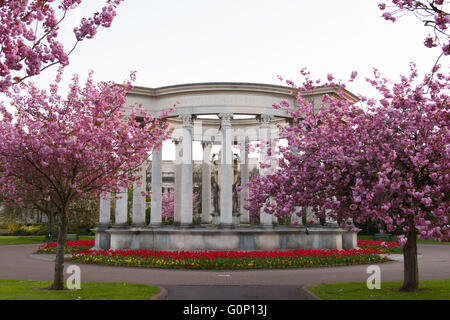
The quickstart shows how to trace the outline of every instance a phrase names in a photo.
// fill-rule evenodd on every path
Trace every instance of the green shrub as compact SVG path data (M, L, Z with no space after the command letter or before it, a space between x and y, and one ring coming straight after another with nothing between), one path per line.
M15 236L28 236L41 235L45 235L48 230L48 226L44 224L37 224L35 225L23 225L18 227L15 231L11 232L10 233Z
M288 217L279 217L278 220L278 224L281 225L290 225L291 223L291 217L287 216Z
M192 223L195 225L200 225L201 223L201 216L194 216L192 220Z
M72 227L70 225L68 228L68 233L70 234L87 235L91 235L95 234L90 230L94 227L93 226L87 225L83 226L76 226Z
M14 236L27 236L29 235L27 231L23 229L20 228L17 230L12 233L10 233Z
M173 225L174 222L173 219L170 218L166 220L164 219L162 219L162 225Z
M20 224L16 222L15 222L8 224L7 229L9 230L9 234L13 234L19 230L20 226Z

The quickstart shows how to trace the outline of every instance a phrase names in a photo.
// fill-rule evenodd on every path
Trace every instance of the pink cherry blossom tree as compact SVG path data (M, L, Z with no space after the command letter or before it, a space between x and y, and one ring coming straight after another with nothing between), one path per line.
M132 89L132 82L128 81L121 85L109 82L101 82L95 85L91 72L85 84L80 86L78 77L74 76L68 93L65 98L59 95L59 81L50 86L49 91L39 89L32 84L20 83L9 96L16 113L9 113L4 105L0 103L0 191L5 202L20 204L27 202L39 204L46 202L56 209L59 221L54 279L52 289L63 290L64 251L67 229L68 207L74 201L87 195L97 196L112 191L118 192L121 187L129 188L137 178L138 167L149 157L151 151L167 137L166 111L156 117L145 112L140 105L126 107L126 93Z
M166 191L162 193L162 212L161 214L162 218L165 222L169 222L171 219L173 222L174 214L174 203L175 205L174 196L174 192L172 191Z
M80 41L93 38L100 27L109 28L116 14L116 8L124 0L102 0L105 5L100 12L96 12L92 17L82 18L78 27L74 28L74 45L69 49L65 49L60 41L58 41L60 28L71 12L75 11L83 0L0 0L0 92L6 92L12 85L37 74L53 65L58 64L65 66L69 64L69 56Z
M164 191L162 195L162 219L166 222L173 221L174 219L175 203L174 196L174 192L172 191ZM199 194L194 192L193 197L193 209L197 208L199 204L198 198Z
M410 76L401 76L399 82L391 83L375 70L373 79L367 80L381 95L379 101L360 96L361 106L346 98L345 84L333 83L333 75L328 75L328 81L323 85L337 88L337 95L324 95L320 106L305 100L303 93L310 92L319 85L320 81L313 81L305 70L301 71L305 80L299 88L291 81L286 81L292 88L298 104L298 108L292 106L285 100L273 107L284 108L292 117L295 124L281 129L289 145L280 149L282 156L279 162L280 169L273 174L265 177L256 177L249 183L251 191L248 200L247 209L258 211L264 206L265 212L282 217L292 215L298 207L305 208L310 207L319 218L331 217L344 227L349 219L359 223L370 221L377 222L382 230L396 233L404 244L404 283L402 289L406 291L418 290L417 236L422 239L450 240L450 219L450 102L448 94L450 76L436 72L434 80L430 81L431 74L419 82L415 65L411 64ZM301 211L298 216L306 214Z

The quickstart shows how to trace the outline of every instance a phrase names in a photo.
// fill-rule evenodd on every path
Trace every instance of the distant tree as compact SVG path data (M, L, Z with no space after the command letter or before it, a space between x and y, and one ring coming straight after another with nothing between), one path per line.
M174 197L174 192L172 191L166 191L162 193L162 220L166 223L173 223L174 219L174 213L175 209L174 202L175 204ZM199 195L198 193L193 193L193 210L194 210L199 206L200 202L198 199Z
M68 212L68 229L74 230L71 232L77 233L81 233L88 232L92 228L98 223L99 211L99 197L86 196L86 197L75 200L69 207Z

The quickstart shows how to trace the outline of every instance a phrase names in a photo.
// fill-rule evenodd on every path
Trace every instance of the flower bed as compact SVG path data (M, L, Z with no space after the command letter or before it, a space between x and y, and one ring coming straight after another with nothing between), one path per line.
M77 253L73 253L70 259L73 262L119 266L138 266L143 267L197 269L260 269L283 268L295 268L348 265L376 263L388 261L388 259L379 255L381 251L377 249L368 248L364 249L342 250L299 250L277 251L252 251L248 252L236 251L164 251L142 250L87 250Z
M381 241L365 240L359 240L357 241L358 247L365 249L368 248L375 249L379 250L382 253L402 253L403 251L403 247L400 243L396 242Z
M358 240L358 246L362 249L371 249L376 251L379 253L401 253L403 248L399 243L395 242L382 241L362 240ZM65 251L66 254L81 252L85 252L91 248L95 245L95 240L81 240L79 241L67 241ZM55 241L50 243L46 243L40 246L39 245L38 253L55 253L57 244ZM296 252L300 250L295 250L293 251L280 251L283 252ZM322 250L309 250L309 252L318 251L324 251ZM234 250L229 252L235 252Z
M65 251L66 255L72 253L71 261L81 263L110 265L117 266L134 266L166 268L203 269L260 269L283 268L295 268L333 266L377 263L389 260L378 254L387 253L402 252L402 246L397 242L358 240L359 249L347 250L297 250L275 251L175 251L135 250L90 250L95 244L95 240L81 240L79 241L67 241ZM53 242L44 244L39 247L38 253L55 253L57 244Z
M91 249L95 244L95 240L78 240L76 241L66 241L65 248L65 253L68 254L82 251ZM50 242L46 243L39 246L37 253L56 253L57 242Z

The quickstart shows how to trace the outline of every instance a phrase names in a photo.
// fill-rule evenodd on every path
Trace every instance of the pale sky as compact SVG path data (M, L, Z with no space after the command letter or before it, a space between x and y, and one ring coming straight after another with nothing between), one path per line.
M425 28L414 16L404 16L395 23L383 20L377 5L380 1L368 0L324 0L320 1L299 0L125 0L119 7L111 29L100 29L94 39L81 42L70 58L70 65L65 72L65 78L78 72L83 80L89 69L94 69L95 80L110 80L118 82L128 79L130 71L137 70L136 86L157 87L186 83L209 82L252 82L282 85L276 75L295 80L300 79L299 70L305 66L315 75L325 78L327 73L333 73L337 78L348 79L353 70L358 71L359 77L348 89L354 93L371 93L363 78L371 75L373 67L377 67L382 73L392 79L397 80L400 74L408 73L410 60L416 62L422 75L431 68L439 53L439 49L428 49L423 46L423 38L432 30ZM103 1L86 1L72 21L99 9ZM54 68L33 79L37 84L44 85L54 78ZM65 42L67 49L72 42L73 34L69 31L75 26L69 22L61 33L69 35ZM442 64L448 65L448 61L441 60Z

